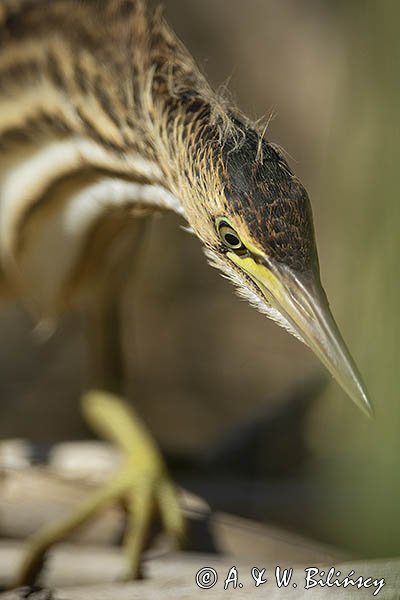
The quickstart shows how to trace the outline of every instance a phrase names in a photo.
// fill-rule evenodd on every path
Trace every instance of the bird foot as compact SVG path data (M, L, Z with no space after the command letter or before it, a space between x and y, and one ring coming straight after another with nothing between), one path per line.
M158 449L141 421L120 397L101 391L91 391L82 398L83 412L90 425L101 435L116 443L122 450L126 458L120 470L111 481L92 495L74 512L61 521L47 526L32 536L27 542L28 548L15 581L15 586L31 585L36 582L42 568L47 551L55 544L87 522L106 506L115 502L123 503L127 512L127 525L123 542L126 564L126 579L134 579L142 577L141 564L141 556L144 549L154 513L158 512L165 532L180 542L184 535L184 520L174 486L168 476L164 462Z

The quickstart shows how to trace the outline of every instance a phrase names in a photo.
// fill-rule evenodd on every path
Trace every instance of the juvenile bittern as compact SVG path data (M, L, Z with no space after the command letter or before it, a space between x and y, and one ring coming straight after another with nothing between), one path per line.
M34 536L18 582L32 579L47 548L93 515L108 502L123 498L131 514L125 544L129 577L137 576L145 535L154 506L158 508L167 531L178 537L183 533L183 524L175 494L160 455L139 420L129 413L120 397L122 377L121 356L118 335L118 301L129 268L138 253L142 215L156 211L174 211L183 217L204 246L209 262L222 271L251 303L310 347L358 406L368 413L372 412L363 383L333 319L320 280L310 203L306 192L277 147L265 140L262 132L239 113L237 109L214 93L185 48L163 21L159 10L149 11L141 0L3 0L0 4L1 33L0 48L0 142L1 153L0 248L3 288L22 298L38 318L57 318L66 310L77 306L89 315L92 326L98 390L84 396L84 410L98 431L117 442L126 452L128 461L112 482L70 518Z

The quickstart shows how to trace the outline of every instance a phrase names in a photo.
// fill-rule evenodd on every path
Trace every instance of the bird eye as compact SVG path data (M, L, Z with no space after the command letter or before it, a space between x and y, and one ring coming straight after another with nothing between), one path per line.
M242 242L240 238L234 229L225 221L221 220L218 224L218 232L225 246L239 254L247 254L247 249Z

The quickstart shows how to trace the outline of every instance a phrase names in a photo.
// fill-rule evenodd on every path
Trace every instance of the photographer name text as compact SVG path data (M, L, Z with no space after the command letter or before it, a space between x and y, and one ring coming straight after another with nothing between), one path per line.
M284 568L278 565L273 572L264 568L252 567L250 571L252 584L256 587L272 585L278 588L296 588L300 586L307 590L319 587L324 588L345 589L350 588L354 590L371 589L372 596L377 596L385 584L385 579L368 576L358 575L352 570L345 574L333 567L324 570L311 566L304 569L304 576L301 582L298 578L299 574L297 571L295 581L293 568ZM202 589L210 589L217 585L218 580L225 590L240 589L244 587L237 568L233 565L226 574L218 573L213 567L203 567L195 575L196 585Z

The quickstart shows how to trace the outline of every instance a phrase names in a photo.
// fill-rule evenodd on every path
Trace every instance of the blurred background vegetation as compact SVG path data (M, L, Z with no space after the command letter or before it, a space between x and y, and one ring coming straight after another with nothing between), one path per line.
M275 519L371 557L400 553L400 424L399 375L400 344L399 225L398 177L400 154L398 115L400 103L400 44L398 34L399 4L394 0L200 0L164 0L167 18L216 87L226 82L240 107L253 118L274 114L266 137L290 152L290 162L308 190L312 201L323 282L338 322L369 387L378 418L369 423L332 381L315 397L323 368L305 347L236 298L230 285L207 265L197 240L183 232L176 217L157 217L149 226L140 272L123 300L125 352L130 397L165 450L183 462L193 455L206 456L214 478L231 478L230 496L238 494L237 511L264 520ZM0 437L25 437L45 442L89 436L79 413L79 395L89 380L85 341L79 315L66 318L48 344L38 345L32 333L32 324L22 308L9 303L0 308ZM269 482L270 488L246 487L246 504L239 490L245 471L252 482ZM233 478L227 450L232 449L238 467ZM271 498L281 505L278 518ZM218 505L231 509L222 495Z

